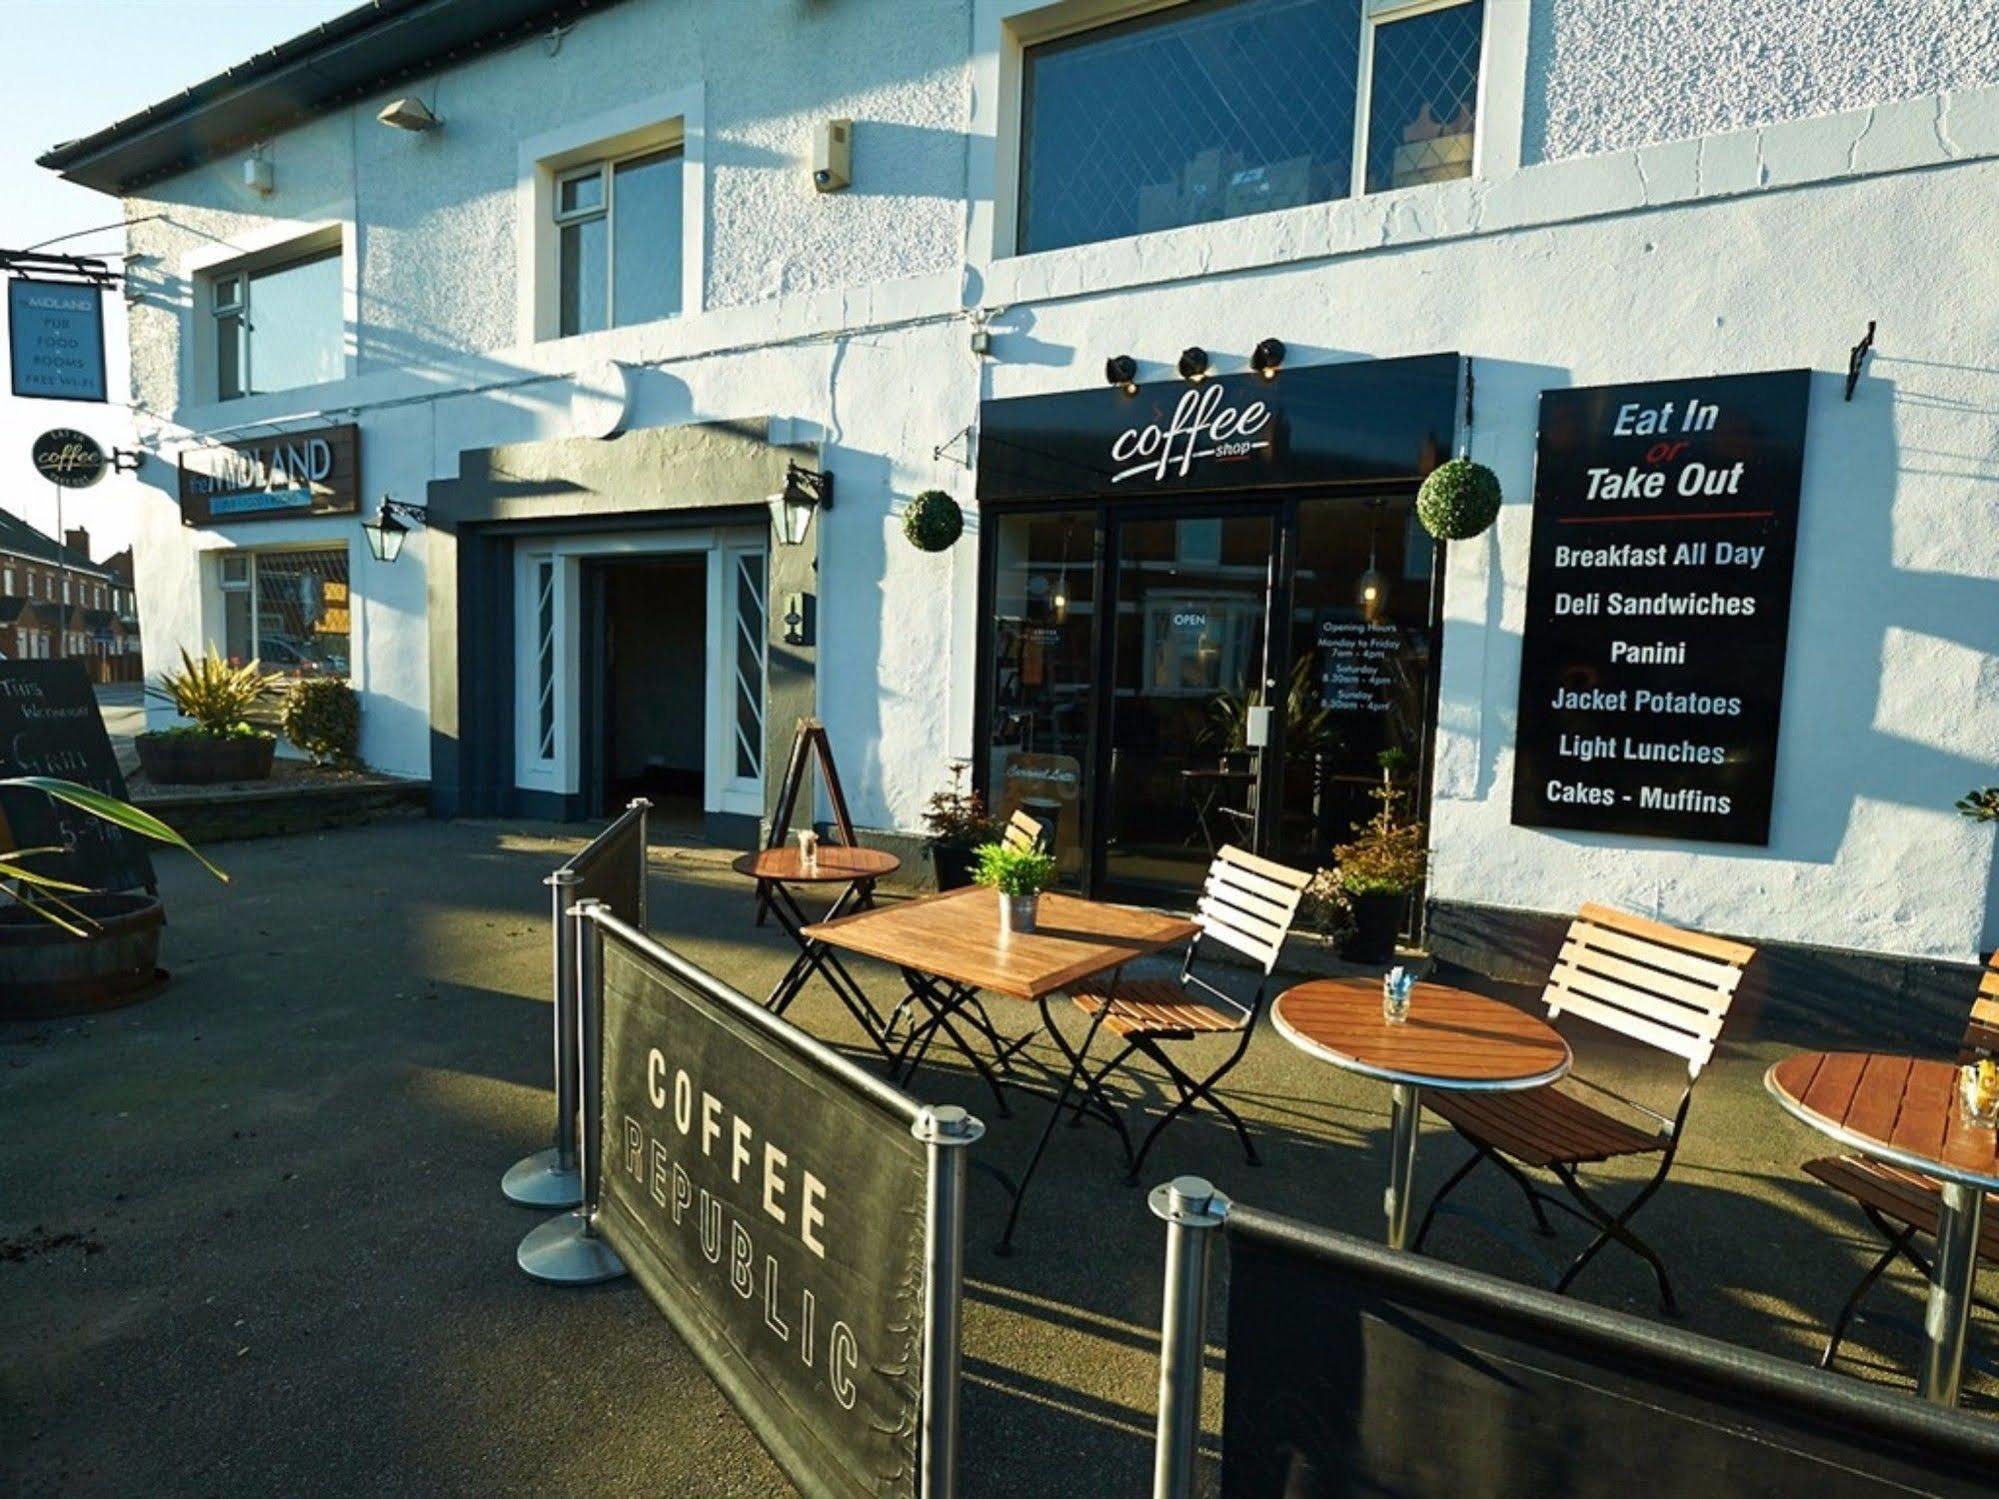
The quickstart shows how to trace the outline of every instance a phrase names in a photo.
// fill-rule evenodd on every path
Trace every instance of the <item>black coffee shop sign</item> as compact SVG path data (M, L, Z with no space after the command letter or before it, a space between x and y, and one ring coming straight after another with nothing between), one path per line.
M1759 845L1769 838L1810 375L1801 370L1545 392L1541 399L1526 621L1524 625L1512 816L1515 824Z
M184 451L179 462L179 496L184 524L194 525L356 513L359 508L359 438L357 425L348 424L222 444L207 444Z

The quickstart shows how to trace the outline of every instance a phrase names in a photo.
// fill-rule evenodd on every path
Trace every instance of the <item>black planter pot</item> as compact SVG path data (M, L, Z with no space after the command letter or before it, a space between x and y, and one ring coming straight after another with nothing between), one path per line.
M931 845L937 888L943 890L962 888L972 884L976 857L974 849L966 846L939 844Z
M1340 944L1340 954L1346 961L1370 964L1388 963L1393 961L1407 903L1407 893L1359 893L1348 897L1353 919L1353 930Z
M177 734L142 734L135 740L140 766L148 781L156 785L206 784L265 779L271 774L276 740L271 737L216 736Z
M96 893L68 898L71 903L99 925L81 938L17 906L0 907L0 1020L26 1020L92 1013L135 1002L156 993L166 975L156 967L164 912L158 898L143 894Z

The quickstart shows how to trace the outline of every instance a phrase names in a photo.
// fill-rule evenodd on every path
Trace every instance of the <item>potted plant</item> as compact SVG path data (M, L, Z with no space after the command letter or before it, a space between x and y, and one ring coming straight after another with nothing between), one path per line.
M199 662L182 649L180 670L165 673L148 692L169 702L191 724L140 734L135 743L142 771L153 784L198 784L267 778L271 771L276 740L273 734L249 721L284 679L264 672L256 660L238 666L224 661L212 645Z
M971 885L978 847L999 837L999 825L989 814L979 794L964 783L970 763L962 761L952 764L950 788L932 795L923 819L930 839L937 886L941 891Z
M1337 878L1351 911L1352 931L1341 944L1341 956L1356 963L1380 963L1392 961L1410 894L1423 879L1427 862L1426 831L1423 824L1399 815L1405 793L1394 777L1408 762L1402 751L1388 750L1379 757L1383 768L1383 784L1371 793L1382 805L1353 841L1333 849Z
M1054 856L1029 849L1015 848L1000 842L990 842L978 847L975 877L978 884L995 888L999 894L1002 936L1035 931L1039 895L1055 878L1057 866Z
M348 767L358 764L360 721L358 698L349 684L339 677L306 677L291 684L279 722L287 738L298 748L307 752L315 765Z
M148 996L162 978L156 962L163 916L160 900L151 894L94 891L57 875L65 849L49 847L0 852L0 891L12 904L0 907L0 1019L42 1019L115 1007ZM0 779L0 785L37 791L129 832L186 850L220 880L229 878L199 854L169 826L137 808L91 788L58 778L24 776Z

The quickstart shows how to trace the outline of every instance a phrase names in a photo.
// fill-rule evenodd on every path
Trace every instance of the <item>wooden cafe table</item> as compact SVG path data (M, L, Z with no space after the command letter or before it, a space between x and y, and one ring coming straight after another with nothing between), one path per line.
M1400 1250L1406 1242L1423 1089L1498 1092L1531 1089L1559 1080L1572 1066L1572 1054L1566 1040L1544 1019L1485 996L1435 983L1417 982L1405 1021L1390 1025L1383 1013L1380 977L1320 979L1291 988L1278 998L1271 1013L1276 1029L1301 1050L1349 1071L1391 1084L1390 1176L1384 1199L1387 1245Z
M1985 1193L1999 1190L1999 1132L1968 1123L1960 1114L1956 1063L1882 1054L1812 1052L1784 1058L1766 1072L1765 1087L1785 1110L1806 1124L1865 1156L1926 1175L1937 1183L1940 1201L1924 1323L1926 1344L1918 1391L1932 1402L1954 1407L1958 1398L1970 1304L1975 1283Z
M1198 928L1189 920L1052 892L1041 895L1035 932L1005 936L1000 929L999 894L991 888L971 887L838 917L806 928L807 938L891 963L900 970L915 1002L929 1015L915 1026L903 1051L941 1031L990 1085L1002 1116L1011 1114L998 1077L960 1027L982 1030L1005 1066L1006 1049L975 1013L980 992L1038 1005L1046 1031L1069 1067L1030 1161L1018 1183L1008 1183L1014 1200L999 1247L1008 1250L1030 1182L1071 1093L1081 1079L1091 1045L1111 1005L1097 1009L1080 1049L1072 1050L1054 1021L1050 999L1068 988L1108 972L1111 994L1126 962L1185 942ZM1123 1120L1107 1116L1124 1137Z
M893 1062L883 1020L829 948L809 935L806 916L789 886L841 886L827 915L835 918L848 911L872 909L875 882L899 871L900 859L883 851L858 846L821 844L809 865L795 845L787 844L740 855L731 862L735 872L756 879L758 893L799 948L799 955L765 1001L771 1011L781 1016L816 971L821 974L876 1047Z

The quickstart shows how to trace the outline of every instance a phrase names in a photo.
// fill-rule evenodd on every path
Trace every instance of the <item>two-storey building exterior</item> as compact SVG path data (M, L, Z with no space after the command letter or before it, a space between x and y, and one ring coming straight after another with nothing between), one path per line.
M0 657L12 660L67 658L81 662L94 682L136 682L141 675L141 639L127 553L119 553L101 563L91 561L88 531L72 527L61 543L11 513L0 511Z
M1221 838L1315 864L1367 814L1382 751L1399 751L1430 831L1430 938L1490 964L1586 898L1756 938L1778 953L1870 953L1911 984L1999 939L1992 831L1952 812L1999 747L1999 270L1988 223L1999 180L1999 14L1981 0L1792 0L1636 8L1616 0L487 0L381 0L44 159L126 202L133 387L147 450L136 565L155 666L183 646L298 654L360 689L367 760L430 781L441 813L592 815L636 789L690 798L717 833L741 839L769 806L797 718L822 717L869 835L907 840L956 759L993 797L1051 820L1067 874L1113 897L1183 899ZM1507 500L1492 531L1438 544L1414 513L1422 477L1454 454L1490 467ZM901 517L928 490L959 502L966 534L941 553L905 541ZM1657 465L1692 502L1591 516L1536 502L1570 466L1579 503L1656 500ZM1615 612L1598 666L1556 657L1558 616ZM1667 580L1627 576L1650 553L1591 521L1656 522ZM1741 782L1719 796L1683 779L1702 764ZM1738 520L1778 541L1712 540ZM1751 662L1746 699L1712 686Z

